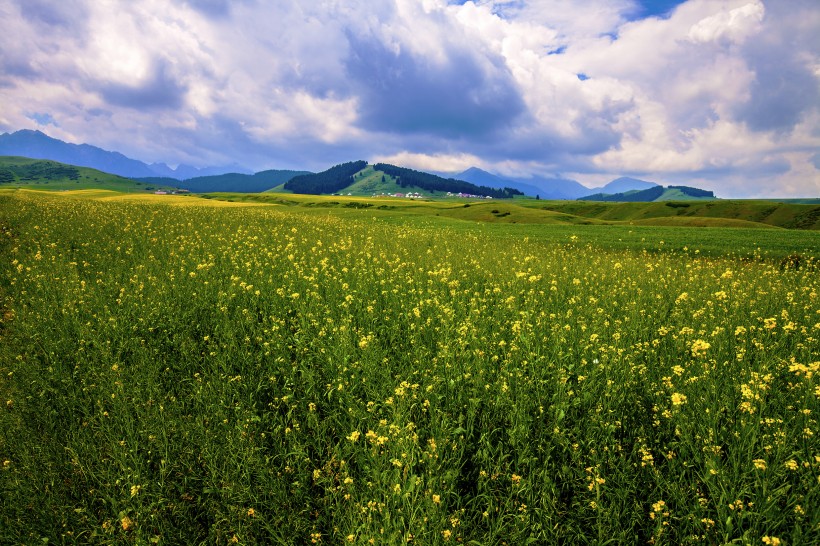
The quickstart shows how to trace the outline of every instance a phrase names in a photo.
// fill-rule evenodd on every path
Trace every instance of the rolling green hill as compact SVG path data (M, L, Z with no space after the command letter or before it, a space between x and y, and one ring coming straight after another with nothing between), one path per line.
M516 224L611 225L772 228L820 230L820 204L785 203L760 200L722 200L638 202L551 201L528 199L503 200L447 199L405 199L385 197L338 196L283 194L270 192L262 194L205 194L205 198L238 202L264 203L309 209L365 210L383 215L448 217L453 219L476 222ZM360 181L363 186L371 182L379 175L365 172Z
M464 194L476 197L509 198L519 195L523 196L522 192L509 188L499 189L476 185L465 181L442 177L424 172L382 163L371 165L364 161L356 161L337 165L323 172L295 177L283 185L283 189L299 194L326 195L330 194L375 196L379 195L418 194L422 197L439 196L451 194Z
M422 188L401 188L396 182L395 178L381 171L377 171L371 164L354 176L354 183L343 192L359 196L375 196L402 193L409 191L416 191L420 192Z
M15 156L0 156L0 187L27 187L36 189L55 190L104 189L124 192L144 192L157 189L172 189L171 186L154 183L144 183L119 176L84 167L79 167L48 160L33 159Z

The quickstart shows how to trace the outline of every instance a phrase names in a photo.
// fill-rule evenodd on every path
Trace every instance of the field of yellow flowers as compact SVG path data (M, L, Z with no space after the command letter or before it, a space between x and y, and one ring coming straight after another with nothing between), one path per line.
M119 202L23 192L0 193L0 543L110 544L807 544L820 542L820 279L814 259L740 259L732 254L732 231L726 230L725 256L639 248L606 248L585 233L547 241L428 224L261 207L181 206L136 200ZM780 246L789 232L782 230L765 235ZM696 250L699 230L690 228L691 245Z

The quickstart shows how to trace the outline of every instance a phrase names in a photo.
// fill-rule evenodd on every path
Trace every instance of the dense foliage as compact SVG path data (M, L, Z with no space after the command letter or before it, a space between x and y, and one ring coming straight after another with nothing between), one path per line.
M414 216L382 222L371 211L298 213L281 207L173 206L142 196L119 202L19 191L0 194L0 423L0 543L207 544L819 544L820 498L820 279L812 258L782 262L732 258L734 230L721 231L727 255L702 257L696 235L684 251L637 240L633 249L611 250L593 235L612 237L614 226L565 227L541 242L457 222L458 231ZM768 239L782 241L781 230L756 230L763 253Z
M432 174L382 163L373 166L377 171L381 171L395 178L398 185L402 187L414 187L433 192L450 192L455 194L459 193L497 198L510 198L516 195L524 195L521 191L510 188L497 189L484 186L477 186L471 183L450 178L446 179Z
M337 165L325 171L319 173L302 175L291 178L284 186L284 188L295 193L312 194L328 194L337 192L353 184L353 176L367 166L367 161L356 161Z
M622 193L610 194L602 194L600 193L578 198L578 200L589 201L617 202L650 202L659 198L665 191L664 187L660 186L656 186L643 190Z
M668 187L671 189L676 189L680 191L684 194L692 197L705 198L714 198L714 192L697 188L685 186L677 186L673 185Z

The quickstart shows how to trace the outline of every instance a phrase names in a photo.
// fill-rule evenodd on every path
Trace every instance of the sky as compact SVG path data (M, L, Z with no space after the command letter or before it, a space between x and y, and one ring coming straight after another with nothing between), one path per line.
M341 162L362 159L445 173L456 173L474 166L505 176L563 176L593 187L625 175L665 184L686 184L714 191L720 197L819 197L820 187L820 3L815 0L450 0L0 0L0 133L32 128L69 142L91 144L147 162L183 163L200 167L238 163L250 169L324 169Z

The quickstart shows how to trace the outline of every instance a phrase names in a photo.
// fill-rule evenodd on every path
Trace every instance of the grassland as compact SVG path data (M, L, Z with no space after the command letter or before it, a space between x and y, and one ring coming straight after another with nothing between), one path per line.
M271 203L235 203L191 197L50 193L0 190L0 401L0 543L206 544L816 544L820 536L820 447L817 418L820 407L820 279L817 272L820 233L805 230L644 226L594 219L584 226L560 219L569 211L525 210L559 216L554 223L505 223L519 203L479 205L270 196ZM471 210L487 221L457 216Z

